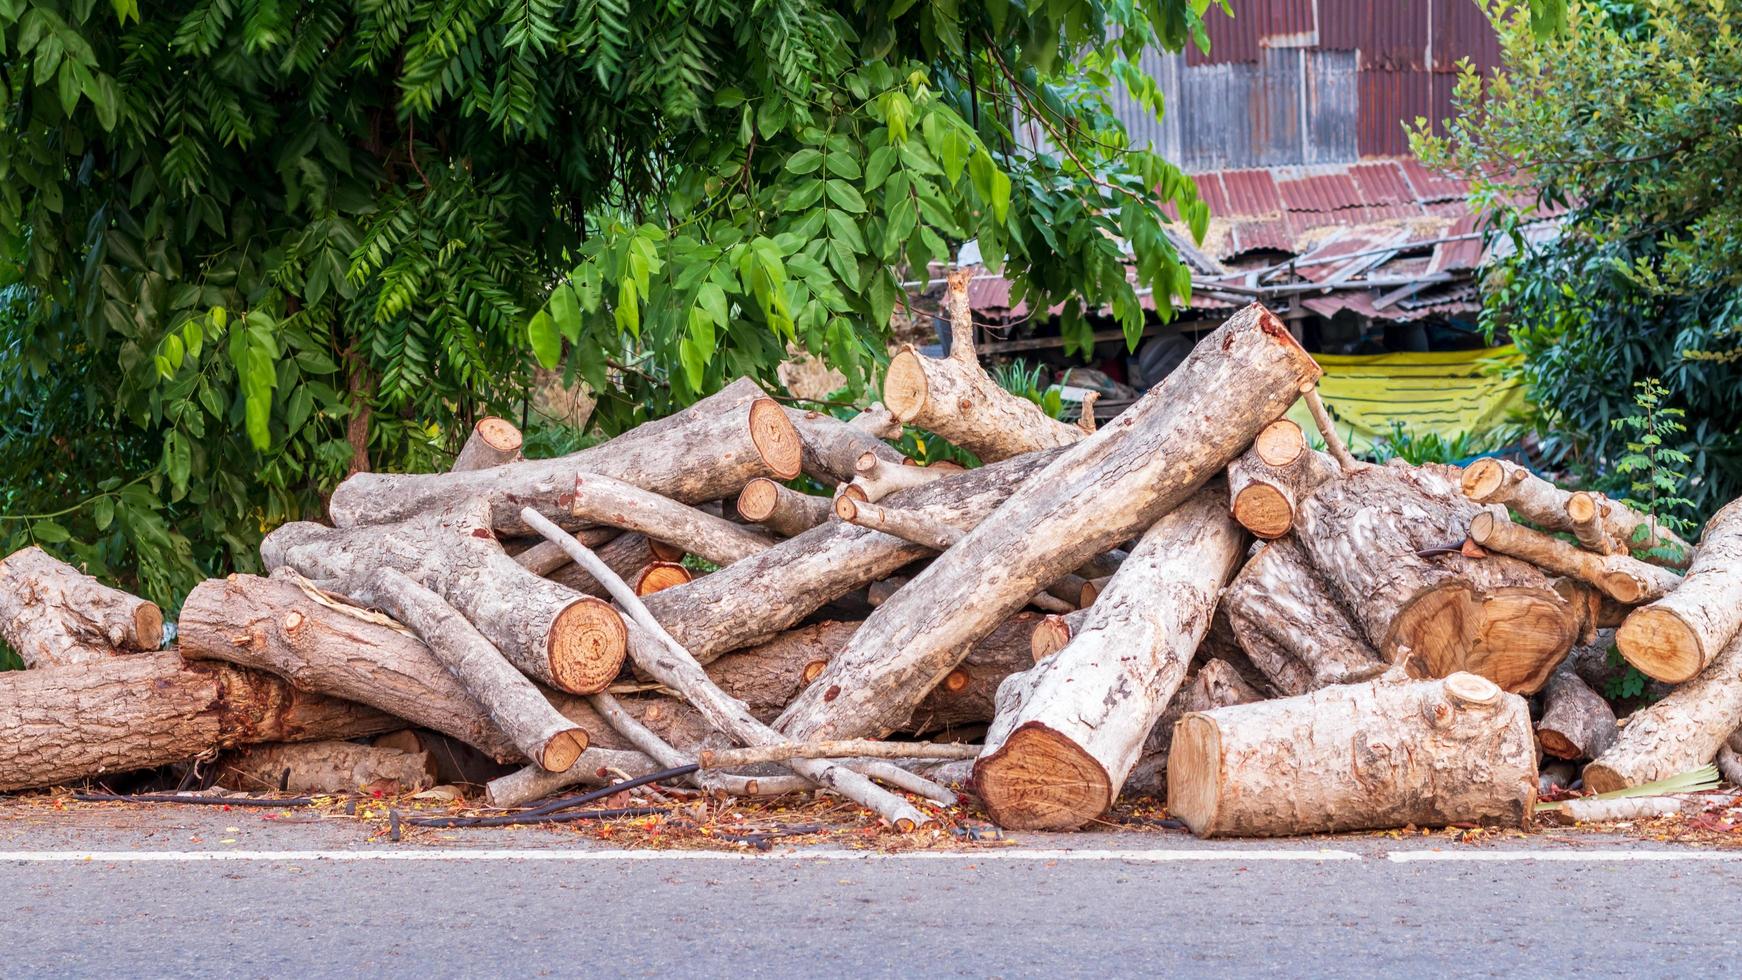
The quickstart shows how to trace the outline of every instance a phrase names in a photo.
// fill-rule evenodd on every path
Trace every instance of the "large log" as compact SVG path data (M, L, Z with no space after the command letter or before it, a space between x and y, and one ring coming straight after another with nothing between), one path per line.
M420 791L435 784L435 764L427 753L409 753L395 749L337 740L296 743L280 743L242 747L225 753L215 766L219 786L249 792L278 791L323 794L376 793L391 796Z
M966 289L973 270L960 269L950 272L947 299L952 325L950 352L945 358L928 358L908 344L892 357L884 378L883 401L899 421L932 431L990 463L1034 450L1067 446L1085 437L1082 429L1048 416L1032 402L999 386L979 364L975 350Z
M1337 474L1337 465L1330 455L1312 450L1298 424L1284 417L1261 430L1250 449L1230 464L1228 471L1229 508L1234 518L1257 537L1266 540L1279 538L1293 528L1297 503L1319 485Z
M1605 700L1582 680L1570 665L1564 664L1551 678L1543 692L1543 713L1536 725L1537 736L1545 755L1564 760L1597 758L1613 744L1617 733L1615 713Z
M444 597L521 671L558 689L582 694L602 690L619 672L625 655L626 635L620 615L606 603L535 575L507 556L489 529L489 505L481 498L470 498L400 523L336 529L305 522L286 524L270 533L261 544L262 559L269 570L283 565L345 593L361 590L375 568L391 567Z
M1396 827L1474 823L1522 826L1531 818L1537 790L1535 747L1526 702L1483 678L1459 672L1443 679L1400 683L1387 681L1330 687L1304 695L1186 715L1176 727L1168 765L1168 811L1200 836L1281 836Z
M404 721L352 702L300 692L272 676L222 664L186 663L175 652L158 652L59 667L0 673L0 792L42 786L180 762L240 744L353 737L402 728Z
M784 411L747 377L668 417L642 425L603 444L555 459L527 460L475 471L438 474L356 474L340 485L329 500L329 512L337 527L395 522L475 496L490 501L493 528L509 535L530 533L517 512L529 505L562 524L577 526L568 509L576 475L588 473L617 478L687 504L729 497L757 475L791 479L799 474L801 449L797 434Z
M1457 550L1479 508L1437 474L1416 468L1392 465L1366 468L1320 486L1301 506L1297 539L1375 650L1389 663L1407 659L1415 676L1443 677L1462 670L1480 675L1517 694L1540 690L1579 634L1580 616L1537 568L1508 557L1469 558Z
M1368 681L1386 667L1307 557L1297 540L1287 538L1266 543L1246 564L1225 591L1221 606L1239 646L1279 695L1293 696L1330 685Z
M1138 761L1125 781L1123 795L1145 795L1164 798L1166 791L1166 769L1176 724L1186 714L1264 700L1264 696L1243 678L1240 671L1226 661L1210 657L1189 675L1149 733Z
M1139 757L1145 739L1183 680L1191 658L1208 629L1219 590L1236 566L1246 538L1227 512L1220 487L1203 490L1150 527L1090 611L1083 626L1062 650L1003 685L998 713L973 772L976 788L996 824L1013 829L1074 829L1107 811Z
M489 468L512 462L520 458L523 436L519 428L506 420L495 416L488 416L478 420L450 468L450 472L464 472Z
M1630 715L1613 744L1583 770L1586 787L1597 792L1605 792L1663 779L1711 763L1721 744L1742 725L1742 635L1736 638L1696 676L1659 701Z
M1624 658L1650 677L1676 684L1700 673L1742 630L1742 498L1723 506L1708 522L1684 579L1671 593L1630 614L1617 633L1617 643Z
M958 664L970 645L1055 580L1143 530L1177 506L1250 444L1257 431L1281 415L1321 371L1273 314L1254 303L1204 339L1175 371L1111 424L1069 448L1022 486L993 514L874 611L849 645L783 715L778 726L792 738L808 740L883 735L901 726L928 690Z
M1636 604L1660 598L1677 588L1682 577L1665 568L1640 561L1624 554L1600 555L1580 549L1562 540L1516 524L1492 512L1484 511L1474 516L1469 527L1469 538L1481 547L1523 560L1555 574L1573 577L1590 584L1622 604Z
M105 585L34 546L18 550L0 561L0 634L28 667L56 666L104 660L119 650L155 651L162 643L162 615L157 605Z
M574 518L589 524L600 524L637 532L655 540L682 543L685 550L713 563L726 565L758 553L776 543L770 534L713 515L615 478L588 473L575 476L569 512Z

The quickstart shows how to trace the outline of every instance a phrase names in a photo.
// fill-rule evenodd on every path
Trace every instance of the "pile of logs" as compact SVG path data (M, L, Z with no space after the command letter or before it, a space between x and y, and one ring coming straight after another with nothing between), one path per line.
M1060 422L991 382L973 354L960 275L948 295L960 325L949 357L898 351L887 374L883 403L848 421L782 406L747 378L673 415L567 457L522 460L520 432L500 418L480 421L449 473L353 475L332 494L328 524L297 522L274 529L260 547L265 572L204 582L186 598L169 651L159 610L29 548L0 562L0 632L29 668L0 676L0 791L181 764L241 790L412 792L442 781L484 783L486 805L512 808L563 788L699 765L683 779L719 795L837 792L905 831L935 821L913 798L951 805L958 782L1004 827L1075 829L1103 814L1123 792L1165 793L1171 812L1200 835L1276 835L1469 822L1525 825L1535 809L1540 758L1585 761L1591 789L1637 785L1711 762L1742 723L1742 503L1718 513L1697 549L1611 499L1563 491L1509 463L1485 459L1467 468L1359 463L1338 440L1314 389L1321 371L1275 316L1253 304L1206 338L1164 382L1102 428ZM1609 637L1666 695L1619 726L1603 696ZM983 467L916 466L891 444L909 423L977 455ZM1302 397L1319 421L1325 452L1283 414Z

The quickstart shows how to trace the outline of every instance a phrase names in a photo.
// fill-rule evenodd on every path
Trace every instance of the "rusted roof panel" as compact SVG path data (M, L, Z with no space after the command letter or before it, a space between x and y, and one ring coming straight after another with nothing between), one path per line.
M967 294L970 308L975 311L1007 311L1010 307L1012 285L1010 281L1001 275L996 275L982 271L970 278L967 287Z
M1238 212L1230 203L1229 198L1224 189L1224 183L1227 173L1210 172L1193 175L1192 179L1197 188L1200 197L1209 208L1212 215L1217 216Z
M1353 180L1345 173L1311 176L1278 182L1278 189L1285 207L1291 211L1334 211L1341 208L1357 207L1362 205L1363 199Z
M1259 44L1265 47L1303 47L1312 44L1316 33L1316 26L1313 0L1246 0L1235 9L1262 12L1259 27Z
M1358 74L1360 109L1358 145L1362 156L1398 156L1410 152L1404 124L1429 115L1432 110L1432 76L1426 72L1363 67Z
M1356 58L1353 52L1315 49L1304 52L1304 99L1307 118L1307 133L1302 163L1343 162L1358 158L1358 100Z
M1463 179L1441 175L1430 170L1414 157L1403 157L1398 162L1415 195L1417 200L1425 202L1462 201L1469 192L1468 182Z
M1259 55L1259 27L1264 15L1257 9L1264 0L1233 5L1235 16L1229 17L1221 13L1219 5L1206 10L1204 18L1206 32L1211 42L1210 51L1206 54L1199 51L1195 43L1186 45L1186 62L1188 66L1257 63Z
M1231 246L1225 258L1253 251L1263 250L1293 253L1295 249L1295 238L1286 221L1280 218L1239 221L1234 227Z
M1226 193L1226 209L1223 213L1229 216L1256 216L1279 215L1283 209L1283 202L1272 173L1267 170L1253 169L1224 171L1220 174L1221 184Z
M1433 0L1433 54L1432 67L1435 72L1456 73L1459 59L1468 58L1478 69L1493 70L1502 64L1499 37L1489 22L1482 5L1473 0Z
M1431 273L1472 270L1481 266L1484 243L1480 237L1471 237L1458 241L1444 242L1435 246L1433 257L1427 269ZM1454 237L1474 234L1481 228L1480 216L1466 213L1453 222L1443 237Z
M1371 205L1416 203L1416 197L1395 160L1386 160L1355 165L1349 168L1349 172L1364 200Z

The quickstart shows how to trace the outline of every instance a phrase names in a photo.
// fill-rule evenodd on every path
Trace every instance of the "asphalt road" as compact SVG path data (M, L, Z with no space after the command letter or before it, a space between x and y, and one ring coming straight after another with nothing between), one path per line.
M7 976L473 977L486 976L798 976L1058 977L1150 974L1174 976L1665 975L1732 973L1742 942L1732 923L1742 891L1742 851L1666 849L1610 837L1504 840L1478 846L1364 837L1273 843L1203 843L1179 833L1024 835L1012 849L867 857L853 852L779 849L767 856L615 851L571 835L536 830L400 845L357 841L355 825L267 824L254 817L200 813L0 820L0 941Z

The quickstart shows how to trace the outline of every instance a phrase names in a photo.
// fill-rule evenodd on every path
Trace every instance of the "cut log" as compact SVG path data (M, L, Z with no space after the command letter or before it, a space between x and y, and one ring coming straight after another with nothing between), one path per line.
M1551 678L1543 693L1543 714L1536 726L1537 737L1545 754L1563 760L1599 758L1613 743L1617 733L1615 713L1606 701L1586 684L1570 666L1564 664Z
M1721 508L1707 524L1684 580L1672 593L1630 614L1617 633L1617 642L1623 656L1647 676L1676 684L1700 673L1742 630L1742 498Z
M608 694L594 694L587 699L603 718L638 749L667 769L679 768L695 762L694 755L681 752L647 728L615 698ZM710 792L728 795L758 795L765 782L769 789L786 792L802 790L811 784L796 776L760 782L756 779L717 772L693 773L687 778L693 784Z
M858 491L857 498L865 501L876 502L891 494L928 483L952 474L951 470L928 466L906 465L906 461L896 462L878 454L866 453L855 463L855 474L848 486Z
M175 652L158 652L65 666L0 673L0 792L43 786L180 762L240 744L354 737L402 728L404 721L352 702L298 692L288 684L268 675L220 664L186 663Z
M1532 815L1537 789L1535 750L1527 704L1484 678L1461 672L1439 680L1397 683L1384 681L1329 687L1305 695L1185 715L1176 726L1168 767L1168 810L1199 836L1277 836L1460 823L1524 826Z
M575 475L569 515L585 524L601 524L638 532L654 540L681 542L687 551L715 564L727 565L765 550L776 542L766 532L729 521L620 480L589 473Z
M681 502L691 504L728 497L757 475L789 480L799 474L801 449L797 434L782 408L746 377L679 412L641 426L600 445L555 459L527 460L476 471L438 474L356 474L340 485L329 500L329 513L338 527L395 522L479 496L489 501L493 528L509 535L530 533L517 512L530 505L560 523L575 525L568 511L576 475L586 473L616 478Z
M685 554L683 550L633 532L621 534L598 547L596 552L617 574L627 579L638 575L640 570L652 564L680 562ZM541 551L539 564L521 562L527 567L559 584L583 593L603 598L606 594L604 587L563 555L560 561L548 561Z
M1228 470L1229 508L1235 519L1258 538L1269 540L1280 537L1292 529L1298 501L1338 472L1336 463L1329 455L1311 450L1300 427L1285 417L1272 423L1259 433L1251 448L1231 463Z
M721 769L797 759L832 759L855 758L951 760L975 758L979 747L959 744L850 739L846 740L805 743L788 743L729 749L705 749L699 753L698 762L705 769Z
M1483 548L1520 559L1555 574L1569 576L1589 583L1621 603L1636 604L1660 598L1677 588L1682 577L1665 568L1639 561L1625 554L1599 555L1578 548L1562 540L1516 524L1492 512L1484 511L1474 516L1469 527L1469 538Z
M655 562L642 568L634 577L634 588L637 595L643 596L688 583L693 580L693 576L686 567L680 564L668 562Z
M1246 564L1222 596L1222 607L1238 645L1278 694L1290 697L1327 686L1370 680L1387 667L1329 589L1296 540L1284 539L1267 543Z
M512 741L521 754L547 770L561 772L572 766L588 743L587 733L563 717L525 676L513 667L489 641L442 598L392 568L379 568L369 576L361 594L415 632L491 718L496 727Z
M888 534L939 552L945 551L965 536L965 532L959 528L925 519L923 515L897 508L887 507L846 494L835 497L834 512L842 521Z
M391 796L421 791L435 784L435 762L425 753L409 753L391 748L334 740L298 743L279 743L238 748L223 755L215 767L218 785L235 790L255 793L277 791L304 794L376 794Z
M931 431L989 463L1034 450L1067 446L1085 437L1082 429L1050 417L1032 402L999 386L981 367L976 355L966 290L973 271L960 269L950 272L946 301L952 324L950 352L945 358L926 358L911 345L905 346L892 357L883 382L884 403L899 421Z
M162 644L162 614L155 604L107 586L32 545L0 560L0 635L16 651L27 667L59 666L108 659L118 650L154 651Z
M1695 550L1692 546L1648 515L1643 515L1621 503L1595 493L1575 492L1566 501L1566 513L1575 535L1585 547L1605 553L1634 554L1644 560L1676 569L1687 568Z
M582 694L602 690L618 675L625 655L626 635L620 615L606 603L532 574L506 555L489 530L489 505L479 497L397 524L335 529L304 522L286 524L266 536L260 550L267 569L288 566L307 578L335 583L335 589L348 594L361 589L376 567L392 567L446 599L521 671L558 689Z
M1470 499L1482 505L1502 505L1539 528L1553 532L1571 532L1575 528L1567 513L1567 504L1571 494L1523 467L1509 461L1489 457L1476 460L1465 469L1460 480L1460 489Z
M1667 778L1711 763L1726 739L1742 725L1742 636L1732 641L1700 674L1675 689L1665 698L1630 715L1613 744L1582 771L1587 788L1602 793Z
M1265 696L1244 680L1240 671L1226 661L1212 658L1205 661L1186 679L1148 735L1138 762L1126 779L1123 794L1165 798L1167 761L1177 721L1188 713L1208 711L1218 708L1261 701Z
M784 713L778 727L794 740L882 736L902 725L928 690L958 664L972 643L1025 605L1051 582L1143 530L1177 506L1250 444L1257 431L1281 414L1320 370L1277 318L1255 303L1203 340L1175 371L1122 414L1120 420L1069 448L1022 486L995 512L872 613L848 647Z
M640 751L588 748L566 773L552 773L537 766L528 766L492 780L486 785L486 802L490 807L505 808L521 806L575 785L603 786L622 780L650 775L665 768Z
M998 712L974 771L975 785L994 822L1015 829L1074 829L1103 813L1113 803L1154 725L1183 680L1194 652L1207 632L1218 593L1238 563L1246 538L1228 514L1219 488L1200 492L1149 528L1066 648L1005 683Z
M821 483L831 486L854 479L856 461L868 453L899 464L904 458L900 451L881 440L900 438L900 425L886 409L877 408L845 423L824 413L787 408L786 413L798 436L801 446L801 467L804 473Z
M488 416L478 420L450 468L450 472L464 472L485 469L515 461L520 458L523 436L518 427L500 417Z
M1580 615L1537 568L1508 557L1469 558L1454 550L1480 509L1436 474L1406 466L1367 467L1319 487L1301 506L1296 538L1374 649L1388 662L1407 661L1414 676L1443 677L1462 670L1480 675L1517 694L1539 691L1580 633Z
M748 521L761 524L777 534L786 537L793 537L826 521L832 512L829 498L801 493L767 478L758 478L747 483L739 495L736 505L739 515Z

